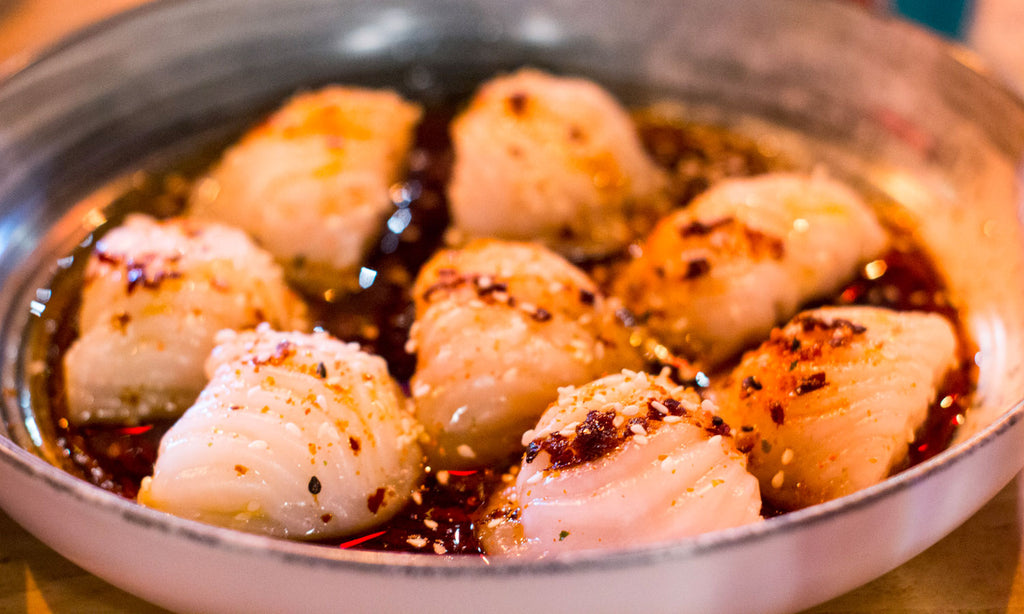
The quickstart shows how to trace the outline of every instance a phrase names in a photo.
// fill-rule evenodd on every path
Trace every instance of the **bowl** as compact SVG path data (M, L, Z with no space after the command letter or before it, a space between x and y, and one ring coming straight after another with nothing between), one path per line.
M539 608L571 611L778 612L808 607L854 588L912 558L963 522L1024 467L1024 241L1017 218L1023 183L1024 105L978 70L971 55L903 22L879 18L843 4L793 0L700 0L603 3L543 0L506 3L477 0L380 1L164 0L115 17L62 42L0 83L0 374L3 428L0 437L0 506L25 528L81 567L138 596L173 610L224 612L319 610L521 611ZM344 550L274 540L190 522L136 505L68 474L42 398L47 383L30 335L51 305L50 282L65 257L115 213L119 195L149 172L224 142L288 94L301 88L332 82L387 85L428 103L465 92L493 73L526 65L586 76L604 84L630 105L673 98L694 118L746 134L805 164L821 163L838 175L897 202L946 279L977 349L978 391L953 444L942 453L875 486L849 496L758 523L673 543L604 552L569 553L536 561L486 557L429 556Z

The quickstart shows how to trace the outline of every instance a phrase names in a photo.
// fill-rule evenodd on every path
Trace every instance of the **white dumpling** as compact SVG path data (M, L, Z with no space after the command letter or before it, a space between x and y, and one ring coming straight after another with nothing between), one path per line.
M286 287L280 267L239 229L180 218L161 222L137 213L99 240L86 266L79 324L80 335L64 358L69 420L76 423L128 423L179 416L195 399L206 382L202 364L214 344L214 333L224 328L247 328L265 321L276 327L303 328L307 326L305 305Z
M750 453L750 470L760 479L763 499L782 510L797 509L846 495L883 480L908 457L908 445L927 418L928 410L945 375L957 365L957 339L950 323L939 315L869 307L821 308L801 313L783 328L773 330L768 341L745 355L728 380L719 397L721 415L735 428L753 427L762 440Z
M513 487L499 493L479 524L483 542L488 551L536 556L567 550L618 548L666 541L759 521L761 504L757 479L746 470L747 458L739 451L727 425L710 411L715 408L692 389L676 386L668 377L623 371L580 387L563 389L556 403L548 408L534 430L524 435L528 448Z
M471 101L467 110L455 119L451 128L455 158L448 194L455 227L471 237L491 236L515 240L537 240L572 258L604 254L620 249L634 237L633 216L666 210L667 202L661 194L667 182L664 173L646 156L632 121L621 105L595 83L578 78L560 77L529 69L486 81Z
M631 262L617 282L616 292L631 310L646 321L652 332L671 348L713 365L729 358L747 346L764 338L772 327L794 315L802 303L834 293L853 276L858 265L880 255L887 243L887 235L868 206L857 194L839 182L821 175L772 174L749 178L724 180L697 198L690 206L663 219L642 245L642 254Z
M563 385L583 383L626 367L638 368L642 359L630 342L629 331L616 319L616 301L607 299L584 273L548 249L538 245L479 239L458 250L441 251L422 268L414 287L417 318L410 335L411 347L417 351L417 366L411 384L417 415L437 444L429 451L433 462L445 467L478 466L502 460L521 450L521 434L532 426Z
M246 230L284 265L289 279L314 294L330 289L344 289L354 283L359 266L372 241L379 235L392 206L388 188L400 178L422 110L393 92L332 85L321 90L298 94L232 146L204 180L197 182L190 203L191 216L220 220Z
M252 332L223 331L205 367L212 379L197 401L162 438L152 477L144 479L138 498L145 505L186 518L249 532L294 539L323 539L351 534L388 520L407 503L419 483L422 471L422 455L418 441L420 430L397 383L390 377L384 360L324 334L279 333L263 326Z

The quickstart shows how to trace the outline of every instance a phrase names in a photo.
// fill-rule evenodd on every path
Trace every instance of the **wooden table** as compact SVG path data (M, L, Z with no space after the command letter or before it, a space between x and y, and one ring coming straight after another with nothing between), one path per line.
M865 586L810 611L815 613L834 612L1024 612L1024 581L1022 537L1024 522L1024 483L1019 476L964 525L929 550L904 565ZM0 612L38 614L156 613L165 611L127 594L64 559L16 525L7 515L0 512ZM0 75L16 68L49 42L83 24L137 4L144 0L0 0ZM1003 74L1024 84L1024 51L1020 50L1019 35L1024 29L1024 2L1017 0L992 0L981 2L975 30L984 35L975 44L980 51L1006 55L994 59ZM999 38L1007 33L1013 42Z

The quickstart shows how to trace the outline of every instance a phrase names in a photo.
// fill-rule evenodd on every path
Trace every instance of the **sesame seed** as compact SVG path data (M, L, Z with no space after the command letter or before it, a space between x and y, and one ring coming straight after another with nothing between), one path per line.
M439 484L443 486L447 485L449 483L450 475L448 471L442 470L437 472L436 479Z
M464 444L457 446L457 453L461 456L465 458L475 458L476 456L475 451L469 445Z
M621 415L617 415L613 420L613 426L617 428L622 426L625 422L625 417Z
M635 442L641 445L646 445L648 442L648 437L645 435L637 435L633 438Z
M710 438L709 437L708 443L712 445L719 444L722 440L722 436L719 434L717 434Z
M534 439L536 434L533 429L529 429L524 432L521 438L521 445L526 446Z
M489 528L493 528L501 524L502 522L502 518L498 517L493 519L488 522L486 526Z
M771 481L772 487L778 489L782 487L784 482L784 472L780 469L773 477Z
M787 465L791 463L794 457L794 451L787 448L783 453L781 459L781 465Z
M411 497L417 505L422 505L423 501L422 493L419 491L414 491Z
M642 436L647 434L643 426L634 423L630 427L630 431L636 435L640 435Z
M711 413L717 413L718 408L716 404L712 400L706 399L702 401L700 406L702 410L707 411Z
M422 548L426 546L428 542L426 538L418 535L414 535L407 538L407 543L412 546L416 548Z
M669 415L669 416L664 417L663 422L668 423L677 423L682 421L682 418L679 416Z
M439 523L433 520L429 519L424 519L423 523L428 529L434 530L439 527Z
M441 555L447 553L447 551L443 544L435 542L433 545L433 549L436 555Z
M651 406L656 410L662 414L668 414L669 412L668 408L662 403L658 401L652 401Z
M321 423L317 433L317 438L320 440L324 440L329 439L335 441L340 440L340 436L334 426L325 421Z
M639 412L639 407L631 404L631 405L624 407L621 411L622 414L626 416L636 416Z
M404 346L404 351L408 354L412 354L416 353L417 347L416 341L411 338L407 340Z

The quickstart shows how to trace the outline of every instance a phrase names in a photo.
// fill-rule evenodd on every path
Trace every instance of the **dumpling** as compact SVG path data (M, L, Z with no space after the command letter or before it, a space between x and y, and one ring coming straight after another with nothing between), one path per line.
M643 362L630 341L629 331L616 318L617 302L603 296L591 279L558 255L538 245L479 239L458 250L445 250L435 255L422 269L413 288L416 305L416 321L410 333L410 349L417 350L417 367L410 384L418 417L437 444L428 451L433 462L445 467L478 466L500 461L521 450L521 434L532 426L563 385L583 383L626 367L638 368Z
M152 476L144 480L138 498L142 504L186 518L249 532L296 539L321 539L352 534L390 519L410 498L422 475L422 454L417 440L421 431L408 409L406 397L389 374L384 360L324 334L280 333L261 325L255 332L222 331L206 366L211 379L197 401L163 437Z
M526 69L485 82L471 101L468 109L455 119L451 128L455 157L448 194L455 227L470 237L492 236L512 240L537 240L573 259L610 253L623 247L636 236L632 217L645 218L667 209L667 200L662 193L667 183L666 175L647 157L628 114L604 89L584 79L554 76L536 70Z
M497 496L479 525L486 551L536 556L566 550L617 548L671 540L759 521L761 504L757 479L746 470L747 461L723 420L714 415L714 406L692 389L676 386L668 377L623 371L578 388L566 387L523 440L528 447L514 485Z
M887 243L887 235L863 200L843 184L821 175L806 176L782 173L722 181L697 198L690 206L663 219L642 245L642 254L630 263L617 282L615 291L632 311L646 321L652 333L669 347L714 366L767 335L772 327L794 315L802 303L837 291L854 273L858 265L880 255Z
M719 397L721 415L735 428L753 428L762 440L750 454L750 469L759 479L764 500L782 510L793 510L840 497L884 480L907 459L909 444L926 419L930 405L945 375L957 365L957 339L951 324L940 315L917 312L897 312L875 307L821 308L801 313L783 328L773 330L769 341L747 354L732 373Z
M218 220L243 228L284 265L288 279L310 293L353 287L361 261L378 235L392 206L388 188L400 178L422 109L391 92L332 85L318 91L299 94L231 147L206 178L198 182L190 200L190 214L196 217Z
M104 422L129 424L180 415L195 399L206 382L202 364L214 344L214 334L222 328L247 328L265 321L276 327L301 328L308 326L305 306L285 285L280 267L241 231L217 224L179 218L162 222L137 213L99 240L88 262L83 283L79 328L81 333L64 358L69 420L76 424Z

